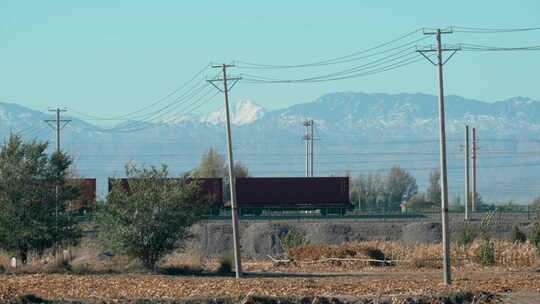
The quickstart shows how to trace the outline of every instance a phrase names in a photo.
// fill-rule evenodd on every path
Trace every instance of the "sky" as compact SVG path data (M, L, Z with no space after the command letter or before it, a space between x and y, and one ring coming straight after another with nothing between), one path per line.
M370 1L126 1L36 1L2 0L0 4L0 102L15 103L38 110L59 106L68 107L72 115L107 117L122 115L147 107L194 77L198 80L212 77L220 71L209 68L199 75L199 71L210 63L253 62L263 64L292 65L314 62L342 56L370 48L421 28L445 28L449 26L499 28L540 27L540 0L506 1ZM515 96L525 96L540 101L540 51L525 52L458 52L445 66L445 93L491 102ZM231 100L248 99L269 109L278 109L297 103L310 102L324 94L338 91L437 94L436 68L424 60L391 71L344 80L317 83L255 84L242 80L231 91ZM540 31L491 34L454 33L443 36L443 43L466 43L510 47L540 45ZM324 66L313 70L308 68L295 71L284 69L270 71L272 77L287 79L325 74L356 66L363 62L351 62L336 66ZM218 95L194 111L212 111L222 106L223 98ZM228 69L231 76L266 73L266 70L251 70L239 65ZM421 45L434 44L436 39L432 36L421 41ZM425 37L421 31L411 35L409 40Z

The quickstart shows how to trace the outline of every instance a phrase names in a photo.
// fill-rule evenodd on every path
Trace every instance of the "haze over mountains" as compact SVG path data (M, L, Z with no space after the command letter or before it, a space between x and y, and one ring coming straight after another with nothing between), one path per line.
M296 104L284 109L269 111L253 102L244 100L231 105L235 158L248 166L253 176L303 176L305 168L305 142L301 139L305 131L302 122L307 118L315 120L315 174L320 176L341 175L348 171L354 175L377 171L384 171L394 165L399 165L410 170L417 178L421 191L427 186L427 177L433 168L438 168L438 108L436 96L423 94L373 94L342 92L327 94L312 102ZM501 101L489 102L468 99L458 96L446 96L447 138L450 194L463 196L463 141L465 124L477 128L479 141L478 173L479 193L490 201L504 201L512 199L518 202L527 202L540 194L540 102L524 97L516 97ZM121 176L124 164L129 161L155 165L166 162L174 175L197 167L201 154L211 147L225 151L224 109L213 113L201 114L188 114L156 122L126 121L113 128L116 132L106 131L92 123L70 117L73 121L62 130L62 147L75 157L77 173L84 177L98 177L102 188L107 176ZM54 131L42 121L55 118L50 114L32 110L16 104L0 103L0 136L5 137L11 132L21 132L25 138L49 140L54 147Z

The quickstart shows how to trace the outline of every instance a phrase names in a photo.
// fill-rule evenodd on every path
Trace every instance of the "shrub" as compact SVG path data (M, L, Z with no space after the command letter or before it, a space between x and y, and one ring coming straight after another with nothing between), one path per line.
M288 249L297 247L302 245L309 244L309 241L305 240L305 235L301 232L294 230L289 230L284 236L282 240L282 244L284 248L284 249Z
M457 244L462 246L466 246L473 242L475 239L477 235L476 231L473 228L469 223L464 223L462 227L458 232L456 236L456 242Z
M514 225L512 231L511 237L511 241L515 243L524 243L527 239L526 235L519 229L518 225Z
M210 201L208 197L201 196L199 186L196 182L190 182L186 176L179 179L168 179L168 171L165 165L161 167L140 168L129 164L126 168L126 176L128 176L128 187L124 188L120 182L115 183L108 195L108 202L99 204L96 213L96 220L99 232L98 239L104 249L139 259L145 268L156 271L156 266L160 259L181 246L186 234L186 229L200 219L209 209Z
M490 266L495 265L495 247L493 242L489 240L485 240L477 249L475 253L475 261L481 265L484 266Z
M219 266L216 272L221 275L229 275L233 273L232 269L234 264L233 259L233 257L228 255L224 255L219 258L218 261Z
M374 248L366 248L365 251L366 253L371 259L384 261L386 260L386 256L385 255L380 249ZM382 266L389 265L389 263L387 262L377 262L373 261L369 263L369 264L373 266Z
M540 257L540 223L535 223L530 231L529 235L529 239L532 245L533 245L536 247L538 256Z

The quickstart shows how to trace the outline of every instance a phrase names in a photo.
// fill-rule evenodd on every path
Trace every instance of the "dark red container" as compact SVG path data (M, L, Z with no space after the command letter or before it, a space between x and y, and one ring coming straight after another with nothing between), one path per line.
M243 208L251 208L255 207L266 208L345 208L350 207L349 190L349 177L310 177L306 178L300 177L248 177L246 178L236 178L236 187L238 207Z
M189 178L187 181L188 183L193 181L200 183L200 191L199 195L204 196L210 196L212 201L211 208L219 208L223 207L223 193L222 178ZM113 186L116 181L120 181L121 186L125 191L129 191L129 185L128 178L108 178L108 191L110 192ZM174 178L176 180L182 180L178 179Z
M87 209L92 207L92 203L96 200L96 178L79 178L77 179L70 179L67 181L76 183L80 185L82 189L82 194L80 199L71 201L72 208L78 210L83 208Z

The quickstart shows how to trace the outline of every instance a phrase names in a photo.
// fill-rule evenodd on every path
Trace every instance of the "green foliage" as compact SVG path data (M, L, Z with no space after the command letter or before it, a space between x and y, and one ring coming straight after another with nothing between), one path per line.
M495 264L495 248L494 243L490 240L485 240L477 249L475 253L475 258L476 262L483 266L491 266Z
M185 236L186 229L198 220L200 216L207 213L210 203L207 198L198 196L199 186L196 182L189 182L187 178L177 179L169 179L166 166L145 168L139 168L133 165L127 165L126 170L129 186L129 192L119 185L114 185L108 195L106 203L100 203L95 213L96 221L99 232L97 241L107 250L137 258L138 258L146 268L154 270L158 261L164 256L180 246Z
M67 201L78 198L81 194L81 190L75 185L66 181L68 176L72 159L62 152L49 155L45 154L48 144L34 141L23 142L19 135L11 135L9 139L0 146L0 248L5 250L19 257L24 265L30 253L34 252L41 254L47 249L64 245L75 245L82 236L76 220L67 209Z
M282 240L282 246L286 249L294 248L302 245L309 244L309 241L306 240L305 237L304 233L294 230L289 230L284 236Z
M465 222L457 233L456 238L456 243L459 245L463 246L467 246L472 243L475 239L477 235L476 231L474 230L472 225L466 222Z
M491 240L491 234L490 230L493 218L495 215L495 211L491 211L482 217L480 228L480 234L483 240L482 244L478 247L475 254L475 258L478 263L483 266L490 266L495 264L495 248L494 244Z
M531 243L532 244L536 247L538 256L540 256L540 222L536 222L538 223L533 224L533 226L529 233L529 239Z
M515 243L522 243L526 242L527 238L525 234L519 229L518 225L514 225L512 229L511 237L511 241Z
M483 216L481 220L480 229L480 234L482 238L483 239L487 241L491 239L491 232L490 232L492 221L496 211L490 211Z
M217 274L224 275L229 275L233 273L233 269L234 261L233 257L229 255L224 255L218 258L218 269L216 270Z

